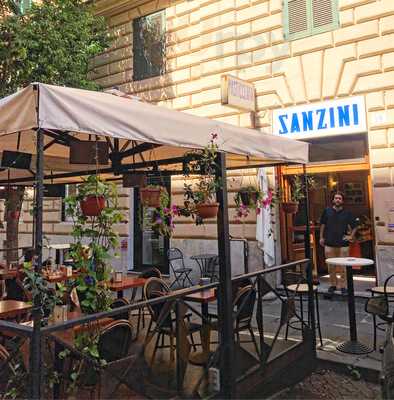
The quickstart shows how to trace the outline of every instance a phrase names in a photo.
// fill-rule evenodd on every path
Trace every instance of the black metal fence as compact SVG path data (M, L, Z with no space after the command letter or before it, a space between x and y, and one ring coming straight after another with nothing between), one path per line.
M80 325L90 329L108 318L115 319L127 313L141 316L148 308L157 314L147 330L135 343L142 345L142 366L127 372L132 375L146 368L147 375L139 378L149 381L149 374L155 373L155 382L152 386L173 396L190 397L198 393L203 396L213 396L219 387L214 385L207 387L206 382L213 380L210 371L220 370L220 381L226 376L234 377L234 395L245 395L262 384L268 387L277 383L276 377L284 383L283 372L290 379L289 371L303 371L304 375L314 365L316 341L315 330L314 297L310 260L302 260L238 276L232 279L233 305L234 351L232 364L220 369L220 360L226 347L220 342L221 316L210 313L206 303L200 311L195 303L189 300L192 294L218 289L219 283L193 287L166 294L162 293L156 298L127 305L109 311L85 316L53 325L49 325L35 331L31 326L0 320L0 330L12 338L13 348L2 358L0 369L1 375L9 374L7 391L11 389L10 382L17 385L20 374L14 367L28 355L30 368L25 371L24 380L28 377L29 387L25 395L29 396L34 392L40 397L59 398L66 395L64 385L73 383L73 376L68 376L66 370L67 359L84 360L84 370L110 371L113 366L113 359L102 365L98 358L70 344L65 335ZM202 355L205 359L199 375L194 377L192 387L185 388L185 378L189 360L195 352L190 351L196 346L190 335L190 325L200 323ZM171 375L169 379L159 380L161 371L146 362L146 348L153 349L153 361L162 332L167 332L170 339L170 358L164 373ZM264 311L268 295L271 302L276 301L280 309L276 332L269 340L265 334L266 322ZM272 273L279 274L282 279L288 273L295 277L293 291L278 290L269 284L266 277ZM306 294L307 311L303 313L297 308L300 284L308 287ZM293 328L298 329L299 335L295 340L287 339L287 332ZM121 368L123 374L111 376L121 381L127 379L124 375L126 370ZM309 368L296 368L304 362ZM76 386L89 383L76 380ZM246 367L238 368L246 358ZM210 346L214 344L218 345L211 351ZM163 333L162 344L166 347ZM251 345L245 350L247 341ZM48 380L48 373L54 378ZM279 350L275 349L280 341ZM291 379L302 379L296 376ZM153 340L156 335L155 347Z

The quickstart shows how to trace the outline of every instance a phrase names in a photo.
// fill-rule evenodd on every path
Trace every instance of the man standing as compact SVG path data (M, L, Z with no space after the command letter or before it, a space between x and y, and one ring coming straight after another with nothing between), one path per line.
M325 209L321 217L320 238L320 245L325 248L325 258L338 257L347 257L349 254L349 242L353 241L357 230L355 221L351 213L343 208L344 200L344 196L342 192L337 192L333 194L332 202L333 206ZM328 295L330 299L337 288L341 290L342 294L347 294L346 283L346 268L340 266L328 265L330 280L330 286L328 290ZM339 278L336 277L338 272Z

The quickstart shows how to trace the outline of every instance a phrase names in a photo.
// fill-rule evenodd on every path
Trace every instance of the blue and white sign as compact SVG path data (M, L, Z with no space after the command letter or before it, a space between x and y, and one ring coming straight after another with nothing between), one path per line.
M350 134L367 132L367 126L365 106L365 101L363 96L356 96L343 99L329 101L298 106L282 109L273 110L273 133L296 139L305 139L315 137Z

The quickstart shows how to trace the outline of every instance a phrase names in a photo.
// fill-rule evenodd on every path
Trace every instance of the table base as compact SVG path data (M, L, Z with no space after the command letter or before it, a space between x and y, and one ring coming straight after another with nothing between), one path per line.
M337 346L337 350L342 352L345 353L359 355L367 354L372 352L374 350L369 347L357 341L347 341L342 343Z

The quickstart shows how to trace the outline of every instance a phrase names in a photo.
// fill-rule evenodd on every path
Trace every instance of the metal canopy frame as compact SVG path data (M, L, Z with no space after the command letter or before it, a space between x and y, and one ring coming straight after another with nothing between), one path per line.
M142 162L127 164L122 164L123 159L143 152L161 146L153 143L137 143L133 141L128 141L119 149L119 139L110 140L106 137L110 150L111 167L88 171L77 171L45 175L44 168L44 154L46 149L55 144L58 144L69 147L72 140L78 140L66 131L58 131L36 128L36 154L37 154L35 175L30 178L18 178L2 181L0 183L17 184L30 183L34 184L36 189L34 218L35 222L34 231L34 238L35 250L38 257L35 266L35 271L40 272L42 268L43 222L43 206L44 180L70 179L94 173L104 174L112 172L115 176L126 172L147 173L165 173L172 175L182 173L182 171L159 171L159 166L172 166L185 163L185 156L153 161L145 160L141 156ZM232 299L230 241L227 197L226 154L220 151L217 158L217 177L221 179L222 188L217 191L217 200L219 204L219 211L217 221L217 227L219 258L219 285L218 310L221 353L220 359L221 381L221 397L229 399L233 397L235 383L234 376L234 359L233 308ZM40 302L35 298L32 314L33 318L33 329L30 347L31 357L31 398L36 399L41 398L40 387L41 377L40 373L41 349ZM310 255L309 229L309 219L308 217L305 239L306 256ZM44 136L48 136L52 139L48 144L44 145ZM306 193L307 189L306 172L304 166L304 179ZM259 167L267 167L272 165L263 164ZM40 95L38 84L35 88ZM314 316L312 303L311 315ZM254 168L249 165L243 168ZM36 110L38 116L39 111L38 106ZM242 167L237 167L233 169L242 169ZM291 164L286 162L282 164Z

